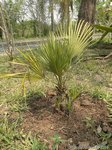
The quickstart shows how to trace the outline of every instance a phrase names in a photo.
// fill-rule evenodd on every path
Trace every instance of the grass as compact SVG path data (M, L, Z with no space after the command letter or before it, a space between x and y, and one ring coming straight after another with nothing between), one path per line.
M23 97L21 87L21 80L19 79L0 79L0 149L14 150L18 149L19 150L31 150L29 149L36 150L47 150L47 146L39 141L38 137L33 135L30 132L26 134L22 130L21 126L23 118L22 113L23 111L27 111L28 107L27 102L25 97ZM112 114L112 63L107 61L95 60L90 60L88 61L80 62L76 65L72 66L72 71L67 73L66 78L67 82L66 83L70 96L74 98L75 99L81 92L86 91L90 93L93 97L96 97L105 100L109 109ZM50 89L54 88L55 84L51 83L52 79L53 79L55 83L55 80L51 74L48 74L48 78L47 79L32 83L26 82L25 86L26 90L26 95L33 95L33 93L39 93L36 95L45 95L46 92ZM9 72L10 68L7 57L5 56L0 56L0 72ZM58 138L54 137L53 139L57 138L54 142L54 146L52 146L53 148L59 143L56 143ZM15 114L14 116L11 114Z
M5 149L14 150L18 149L19 150L30 150L30 149L34 150L38 149L37 150L41 149L39 150L47 150L46 146L39 141L36 137L32 136L33 135L29 132L30 133L26 134L21 130L19 128L21 121L21 117L18 117L15 121L15 122L11 122L13 121L15 120L13 120L11 121L7 115L6 114L2 120L1 121L3 122L0 122L1 123L0 130L0 149L4 149L5 147Z

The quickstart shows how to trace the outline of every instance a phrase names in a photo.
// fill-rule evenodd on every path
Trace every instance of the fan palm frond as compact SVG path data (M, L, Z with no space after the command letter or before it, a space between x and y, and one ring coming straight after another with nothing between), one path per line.
M80 55L83 51L90 43L92 38L91 38L93 30L89 23L85 23L85 21L81 21L83 20L79 21L75 24L74 23L70 23L69 28L65 27L61 26L57 29L56 33L53 34L53 33L49 35L49 36L46 43L43 44L40 51L40 58L43 65L46 70L52 72L56 77L58 81L58 85L62 84L62 78L64 73L68 70L71 65L73 58L76 57L80 56Z

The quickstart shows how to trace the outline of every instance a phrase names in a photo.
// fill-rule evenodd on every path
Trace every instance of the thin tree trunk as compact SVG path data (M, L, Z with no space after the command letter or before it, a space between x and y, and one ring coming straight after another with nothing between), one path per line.
M2 30L0 28L0 37L2 40L3 35L2 37Z
M51 10L51 31L54 31L54 0L50 0Z
M0 18L0 36L1 40L3 37L2 24L1 19L1 15Z
M8 29L4 15L4 12L2 11L4 11L2 7L2 5L0 2L0 12L2 23L2 27L3 25L2 29L4 33L6 40L7 44L7 48L6 52L9 57L10 61L14 60L13 59L14 43L14 38L13 40L12 29L10 29L11 31L10 30L11 33L9 33Z
M66 10L67 21L67 27L69 27L70 19L70 7L69 9L70 4L69 0L67 0L67 5L66 3L67 7L66 5L67 11Z

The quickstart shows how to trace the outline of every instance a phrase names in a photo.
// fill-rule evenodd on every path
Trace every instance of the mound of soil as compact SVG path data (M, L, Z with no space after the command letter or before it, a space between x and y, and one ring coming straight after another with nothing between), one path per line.
M48 99L44 97L35 97L29 101L29 110L26 112L24 114L23 124L22 127L26 133L27 132L32 131L33 133L38 135L41 140L48 143L50 145L52 145L52 137L57 134L63 139L66 141L60 145L62 146L58 149L61 150L70 149L70 146L73 145L78 146L82 144L85 144L92 147L102 142L102 140L99 135L101 132L110 133L112 132L112 128L110 127L110 123L108 118L109 114L105 102L102 100L92 98L88 93L82 93L75 101L73 105L74 109L70 114L69 116L65 116L63 112L59 111L55 112L53 110L53 106L54 102L52 97Z

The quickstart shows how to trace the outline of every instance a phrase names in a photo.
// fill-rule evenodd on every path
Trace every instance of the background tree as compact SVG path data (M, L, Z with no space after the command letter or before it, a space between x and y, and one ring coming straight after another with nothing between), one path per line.
M39 36L41 37L44 31L44 25L46 21L46 16L45 11L46 13L46 7L45 9L46 5L46 1L44 0L27 0L25 4L27 7L29 15L32 21L32 25L33 29L34 37Z
M3 2L2 0L2 5L5 11L4 12L6 22L8 30L11 34L12 31L14 39L15 38L21 38L40 37L48 35L49 31L55 31L57 25L58 26L61 22L64 26L64 24L68 24L69 25L70 20L75 21L78 15L79 19L83 19L93 24L95 19L97 24L99 24L99 23L103 25L110 26L112 21L112 11L111 0L20 0L16 1L12 0L4 0ZM0 32L0 36L2 36L2 32ZM96 16L95 14L95 10L97 11Z
M2 28L2 24L1 17L0 15L0 37L2 40L3 36L3 32L1 26Z
M96 4L96 0L81 0L79 12L78 17L79 20L82 19L92 24L94 23L95 19Z
M73 0L60 0L60 10L59 11L61 19L62 24L67 23L69 26L70 18L71 20L70 16L71 10L73 13Z
M54 0L49 0L50 9L51 17L51 31L54 31Z
M5 0L2 2L2 6L5 11L4 14L5 12L5 17L4 15L7 25L8 29L10 33L13 32L13 34L16 34L17 30L17 26L16 25L18 21L21 16L21 11L23 4L24 0L12 1L14 0Z
M9 57L9 60L12 61L13 59L13 57L14 45L12 32L9 32L9 30L7 22L9 23L9 21L6 21L5 14L5 9L4 11L3 6L1 2L0 4L0 13L2 25L2 28L1 28L3 32L2 33L4 32L5 37L7 45L7 49L6 52Z

